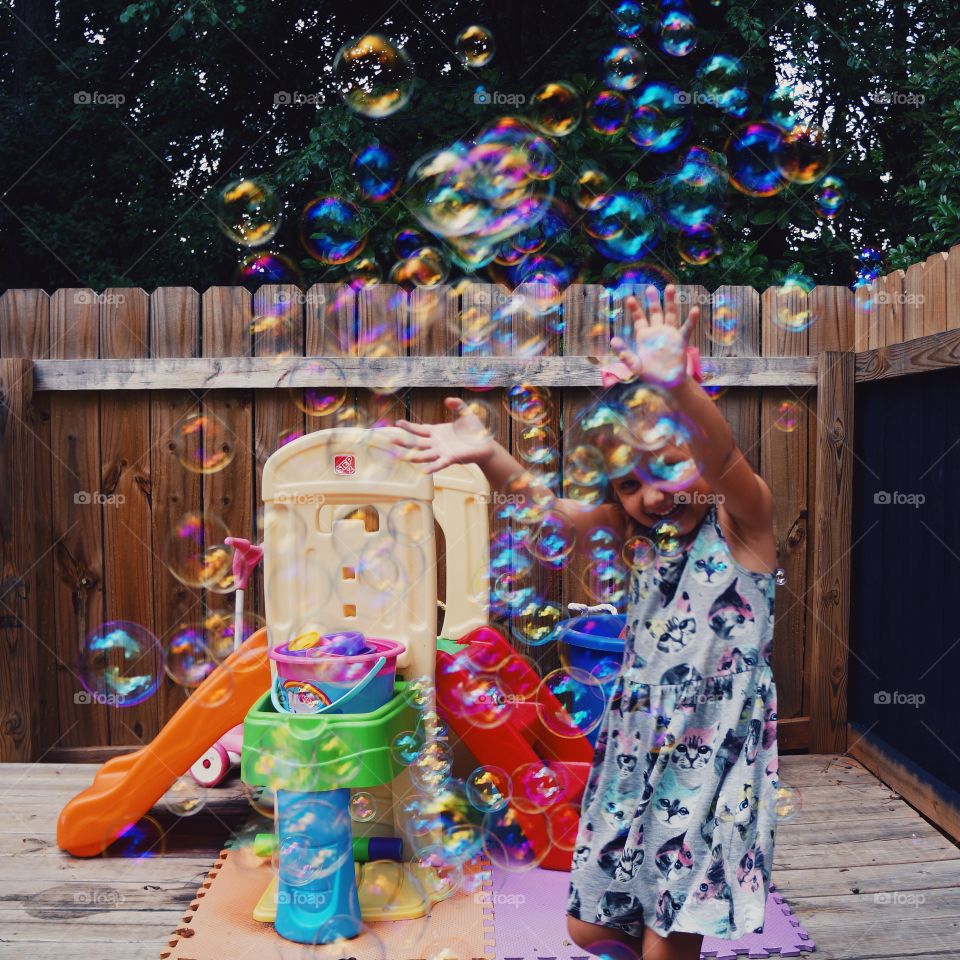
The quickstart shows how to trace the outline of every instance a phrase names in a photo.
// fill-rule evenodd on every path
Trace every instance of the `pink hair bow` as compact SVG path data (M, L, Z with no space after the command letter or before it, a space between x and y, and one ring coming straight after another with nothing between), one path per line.
M635 378L630 368L622 361L616 360L608 364L602 365L599 369L602 385L606 390L620 382L627 382ZM686 369L687 375L697 382L702 384L702 378L699 349L689 345L686 349L687 360Z

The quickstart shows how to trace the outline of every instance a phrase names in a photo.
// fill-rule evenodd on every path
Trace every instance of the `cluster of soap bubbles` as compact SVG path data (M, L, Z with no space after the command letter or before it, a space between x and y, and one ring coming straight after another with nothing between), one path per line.
M564 290L582 277L582 258L567 253L569 237L580 235L606 263L602 273L607 287L652 282L660 288L677 278L657 265L664 242L670 242L683 270L708 264L724 252L723 225L730 187L752 198L772 197L792 187L807 189L815 213L827 223L840 215L847 193L843 179L830 172L833 157L822 130L802 118L791 86L780 83L754 104L744 63L727 51L702 52L697 18L684 5L670 4L652 12L637 3L621 2L610 13L611 40L595 64L601 87L588 97L569 79L557 78L512 101L511 112L488 121L471 137L444 142L411 161L400 157L407 145L387 143L381 127L357 144L349 161L357 194L316 196L299 214L300 242L309 256L326 267L342 269L338 277L354 289L375 286L386 279L411 292L441 285L456 271L469 278L484 270L490 279L509 288L536 287L542 291L493 310L466 304L454 320L464 351L532 356L563 326L556 312ZM333 60L333 84L350 111L367 120L382 120L409 106L415 90L415 68L406 49L385 35L370 33L346 42ZM219 222L226 236L243 247L269 244L279 230L283 204L264 176L229 183L219 197ZM659 174L649 184L611 176L592 160L574 172L563 161L563 140L583 125L597 138L624 140L642 154L663 155ZM367 249L370 228L381 218L365 206L400 200L415 222L402 225L394 239L391 264L377 262L381 252ZM452 42L460 65L480 78L495 56L496 41L489 28L475 23L462 30ZM241 275L277 283L302 283L298 268L279 251L264 251L245 260ZM730 132L724 144L689 143L695 111L715 112ZM653 74L660 63L650 52L655 47L669 58L693 60L689 90ZM525 311L538 320L536 336L527 337L516 315ZM492 105L494 96L480 82L474 94L475 105Z

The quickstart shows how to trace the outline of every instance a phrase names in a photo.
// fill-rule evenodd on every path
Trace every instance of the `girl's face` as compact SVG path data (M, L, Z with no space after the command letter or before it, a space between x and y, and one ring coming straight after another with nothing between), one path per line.
M612 487L624 511L641 525L651 527L666 517L676 526L678 534L682 536L696 529L709 508L711 488L701 477L681 491L666 491L644 482L635 471L625 476L612 480ZM662 453L665 464L677 463L689 459L690 453L683 448L671 447Z

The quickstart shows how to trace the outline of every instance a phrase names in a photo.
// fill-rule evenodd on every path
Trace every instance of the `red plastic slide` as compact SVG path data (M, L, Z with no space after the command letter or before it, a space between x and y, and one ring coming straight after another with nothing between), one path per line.
M97 773L91 786L72 799L61 812L57 828L58 846L76 857L89 857L99 854L141 818L211 745L234 726L242 722L253 703L270 687L270 673L267 655L267 632L265 628L252 635L216 669L191 695L150 744L132 753L110 760Z
M585 735L563 736L543 724L540 710L565 717L561 704L547 690L539 690L541 679L535 668L495 629L485 625L464 636L455 653L438 650L436 683L438 706L447 724L467 746L479 764L499 766L510 774L526 764L546 765L555 772L564 789L540 815L510 805L511 814L538 856L538 865L548 869L569 870L578 819L570 807L579 808L594 751ZM501 701L483 716L471 716L462 705L476 699L477 678L485 673L496 677L495 689ZM548 820L552 829L548 834L545 824Z

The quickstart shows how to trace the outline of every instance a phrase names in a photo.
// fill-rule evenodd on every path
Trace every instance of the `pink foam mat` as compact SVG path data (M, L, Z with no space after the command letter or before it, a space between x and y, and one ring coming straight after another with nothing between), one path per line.
M524 873L510 873L494 867L491 892L494 910L495 948L497 960L594 960L569 941L566 931L565 908L570 875L557 871L535 870ZM816 946L772 883L766 904L763 934L749 933L736 940L725 940L706 936L703 941L701 957L728 960L740 956L763 958L774 956L793 957L816 950Z

